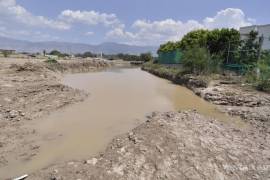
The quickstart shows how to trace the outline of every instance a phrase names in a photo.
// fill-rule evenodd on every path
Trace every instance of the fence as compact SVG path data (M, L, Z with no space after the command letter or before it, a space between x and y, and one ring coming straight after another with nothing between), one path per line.
M163 52L159 52L158 55L159 55L158 58L158 63L163 64L180 64L181 62L182 56L182 52L179 50L173 50L175 51Z

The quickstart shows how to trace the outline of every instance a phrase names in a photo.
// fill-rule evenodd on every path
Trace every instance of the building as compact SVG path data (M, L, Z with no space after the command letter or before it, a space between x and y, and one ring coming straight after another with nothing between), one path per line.
M263 40L262 49L266 50L270 50L270 24L266 25L256 25L244 27L241 27L240 30L241 39L243 40L247 39L248 36L251 31L257 31L259 35L259 37L262 36L263 38Z

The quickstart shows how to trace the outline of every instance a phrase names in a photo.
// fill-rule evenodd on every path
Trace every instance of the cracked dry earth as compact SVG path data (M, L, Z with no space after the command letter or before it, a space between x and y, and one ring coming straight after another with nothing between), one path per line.
M88 160L82 161L72 161L56 165L49 167L30 175L29 179L37 180L42 179L58 180L67 179L73 179L78 180L91 179L95 180L102 179L114 180L129 179L133 180L167 179L171 180L188 179L222 180L223 179L243 179L247 180L256 179L264 180L270 178L270 143L269 132L266 136L249 125L240 126L233 123L219 121L202 116L193 111L184 111L180 112L154 113L149 117L147 121L130 132L114 139L104 152L98 156Z

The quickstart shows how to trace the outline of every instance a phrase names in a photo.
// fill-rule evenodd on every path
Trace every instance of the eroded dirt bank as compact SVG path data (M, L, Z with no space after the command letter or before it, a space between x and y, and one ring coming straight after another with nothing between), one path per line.
M242 113L237 108L246 108L250 111L244 113L250 122L240 126L236 123L229 123L207 118L193 111L188 111L161 113L155 113L145 122L130 132L116 138L108 145L107 149L98 156L80 161L71 161L54 165L31 174L27 179L48 179L52 180L71 179L186 179L266 179L270 178L270 133L267 124L269 120L269 115L265 114L265 119L248 117L259 117L263 114L258 111L251 116L250 113L253 108L265 109L265 113L269 113L269 95L246 90L236 85L219 81L209 85L202 81L195 78L186 78L187 86L197 94L216 104L224 111L229 108L226 112L238 111ZM58 81L62 75L58 71L69 72L61 68L53 69L44 65L30 63L30 64L19 63L15 66L8 63L1 63L1 122L1 128L4 130L0 132L2 146L0 146L2 167L8 164L13 157L21 159L31 158L39 149L39 144L32 138L38 134L32 129L28 129L25 125L29 121L47 114L51 111L68 104L82 100L88 95L84 92L61 85Z
M123 179L168 179L172 180L185 179L252 179L266 179L270 178L270 157L269 136L265 139L263 134L251 126L242 127L240 128L234 124L226 123L206 118L193 111L184 111L182 112L154 113L147 121L129 133L118 137L113 140L104 153L97 157L83 161L71 161L64 164L56 165L42 170L31 175L28 179L52 179L56 180L69 179L91 179L95 180L100 179L116 180Z
M204 77L191 75L177 76L173 74L167 73L162 73L158 70L146 66L142 69L163 78L168 79L177 84L183 85L187 87L192 90L195 94L216 105L217 105L220 110L229 114L239 116L244 120L250 123L261 131L263 131L268 135L270 132L270 94L257 91L252 88L233 79L225 76L221 76L217 78L210 80Z
M110 66L108 62L100 60L74 61L61 61L56 64L50 64L42 62L38 60L8 59L1 59L0 62L0 142L0 169L15 161L26 160L35 155L39 148L39 145L36 139L38 135L35 130L27 127L29 122L48 114L53 111L72 103L81 101L89 95L82 91L70 88L59 83L63 72L86 72L98 70Z

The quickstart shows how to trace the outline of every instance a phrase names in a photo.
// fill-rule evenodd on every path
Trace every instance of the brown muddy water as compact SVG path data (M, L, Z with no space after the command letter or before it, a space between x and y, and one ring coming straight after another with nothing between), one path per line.
M3 171L5 177L25 174L58 162L77 160L90 158L103 150L113 137L128 131L145 121L145 116L154 111L169 111L195 109L204 115L224 120L230 118L216 110L215 106L203 100L195 95L187 88L175 85L166 80L154 76L137 68L129 68L124 69L110 69L103 72L99 72L83 74L72 74L64 76L63 83L69 86L90 92L89 98L84 101L55 112L43 119L34 122L33 126L42 137L39 143L41 145L40 152L30 160L25 162L15 162L11 164L5 172Z

